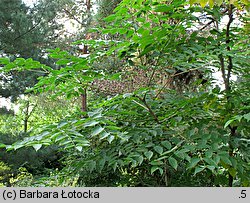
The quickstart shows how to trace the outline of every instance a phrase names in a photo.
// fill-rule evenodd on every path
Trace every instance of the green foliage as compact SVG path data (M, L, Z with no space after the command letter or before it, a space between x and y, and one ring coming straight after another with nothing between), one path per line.
M33 179L33 175L26 170L26 168L22 167L20 167L19 170L19 172L17 176L13 178L10 178L10 184L15 187L30 187L32 184Z
M103 36L107 35L112 36L117 35L120 40L116 43L103 40L89 40L88 45L91 51L90 55L86 57L78 57L68 52L59 49L49 50L50 57L54 59L57 69L53 69L28 59L17 59L12 62L5 59L1 59L5 71L16 70L30 70L34 68L45 69L46 73L32 89L36 92L54 92L55 96L71 98L78 97L97 80L114 78L110 73L117 72L105 69L96 70L95 62L111 57L118 56L127 63L122 68L137 68L143 70L150 70L147 86L139 88L132 92L105 98L96 94L91 94L89 111L85 112L78 111L30 131L30 135L21 141L10 144L3 145L8 151L19 150L23 147L32 147L37 151L46 146L55 144L65 151L65 169L51 174L49 178L40 179L40 185L51 186L74 186L78 185L97 186L215 186L239 186L249 186L250 182L249 151L249 97L249 60L246 42L249 41L244 31L244 27L235 28L231 23L231 12L235 15L237 8L229 6L226 12L222 12L225 5L220 1L209 1L210 7L205 7L208 1L194 1L190 3L200 3L204 8L195 5L191 7L186 6L187 1L176 1L169 3L158 1L124 0L118 5L113 14L107 17L105 27L101 30ZM213 69L221 71L225 89L214 84ZM152 79L155 74L165 75L165 82L161 83ZM197 11L206 17L203 27L199 27L196 22L203 23L197 15ZM229 18L227 26L221 25L221 19L228 14ZM231 78L232 75L238 76L238 81L234 82ZM210 27L209 19L215 23L216 27ZM68 174L72 177L72 181L65 178ZM85 39L74 44L86 43ZM37 64L37 66L29 66L28 63Z
M0 0L0 33L1 37L0 42L0 57L7 56L11 62L12 61L16 60L17 65L22 65L26 58L28 60L26 65L30 67L36 68L39 63L32 60L33 59L48 64L52 65L53 61L48 58L45 53L45 49L54 48L56 43L58 47L63 39L59 39L58 31L62 31L63 25L57 20L66 5L68 1L62 0L51 1L43 0L37 2L36 6L30 7L26 6L21 0L14 0L12 1ZM7 98L11 98L15 102L19 96L25 92L27 88L33 87L37 82L37 78L47 73L40 70L32 71L27 70L18 72L13 70L7 73L0 73L0 95ZM0 66L6 62L0 62Z
M70 175L70 173L62 171L58 171L58 169L54 170L55 171L50 172L49 176L41 177L37 178L33 184L32 184L33 186L42 187L75 187L80 186L77 184L79 179L78 175Z
M10 167L5 164L5 163L1 161L0 164L0 187L5 186L6 186L6 185L8 181L9 176L11 175L10 172L11 171Z

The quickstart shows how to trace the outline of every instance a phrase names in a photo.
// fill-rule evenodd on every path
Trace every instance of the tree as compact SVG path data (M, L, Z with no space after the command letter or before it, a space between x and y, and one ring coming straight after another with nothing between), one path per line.
M1 23L0 32L0 47L2 56L9 56L11 60L18 58L32 58L48 65L53 63L46 57L45 51L49 48L54 48L59 45L58 40L62 38L57 34L63 29L62 22L59 24L58 17L67 1L51 1L41 0L33 7L28 7L20 0L9 1L1 0L1 7L0 19ZM16 100L19 95L24 93L26 89L33 86L37 81L37 77L47 74L40 70L33 72L28 71L18 72L13 72L6 74L1 74L1 78L0 92L2 97L11 97L13 101Z
M104 97L97 95L92 95L93 103L89 103L89 108L82 118L80 112L68 116L56 123L39 128L31 137L19 142L4 147L10 150L16 147L32 146L38 151L43 145L58 144L71 154L65 157L68 166L64 169L78 175L80 180L87 180L87 184L100 185L95 181L99 178L106 180L112 172L114 179L113 185L144 186L229 186L250 186L249 148L249 60L246 45L249 40L244 26L238 27L233 24L233 14L244 25L246 18L245 13L241 13L239 8L227 3L218 3L206 6L207 1L202 1L202 7L197 4L186 6L187 2L183 0L169 3L165 1L147 1L135 0L131 1L123 0L112 14L105 19L106 25L101 31L102 36L118 36L119 40L115 41L107 39L95 40L82 40L75 43L87 45L91 52L87 57L79 57L71 53L58 49L50 50L50 55L61 68L56 70L38 63L37 67L46 69L49 73L40 79L32 90L39 91L55 91L59 96L65 94L69 97L77 97L84 93L84 88L91 86L97 80L119 78L126 66L128 74L136 70L145 70L149 72L147 85L136 89L130 92L123 92L114 96ZM105 69L95 69L95 62L114 56L120 57L127 64L121 68L120 74L111 75L112 71ZM24 70L33 68L25 65L31 61L24 60L22 65L18 65L18 60L11 62L2 58L2 63L6 65L4 70ZM221 71L224 87L214 84L213 69ZM155 79L157 74L164 75L164 81L160 82ZM225 27L221 21L225 15L229 17ZM88 173L95 174L95 180L87 179ZM231 79L232 74L239 77L238 83ZM101 184L108 184L104 180Z

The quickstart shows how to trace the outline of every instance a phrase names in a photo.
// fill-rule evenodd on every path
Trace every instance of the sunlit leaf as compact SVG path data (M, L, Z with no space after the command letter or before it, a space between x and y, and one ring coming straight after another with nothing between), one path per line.
M35 144L31 146L34 148L37 152L42 146L42 144Z
M82 150L82 146L76 146L76 148L80 153Z
M96 126L98 127L95 127L91 134L93 136L95 136L101 133L104 129L104 128L100 126Z
M89 127L94 126L98 124L99 124L99 122L94 120L91 120L91 121L84 123L83 127L84 126L85 127Z

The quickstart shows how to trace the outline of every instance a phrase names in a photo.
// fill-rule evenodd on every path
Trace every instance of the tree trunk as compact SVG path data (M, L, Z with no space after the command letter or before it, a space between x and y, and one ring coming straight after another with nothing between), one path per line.
M82 112L87 112L87 92L85 87L84 92L85 93L81 95L81 101L82 99L81 106Z
M24 117L24 133L27 133L28 127L28 125L29 115L30 117L29 112L29 108L30 104L29 101L27 101L24 114L25 114Z
M87 110L87 89L85 86L84 91L84 92L81 96L81 106L82 112L86 112ZM88 27L90 23L90 19L91 13L90 14L91 7L91 0L86 0L86 5L87 9L86 9L88 16L87 25ZM85 45L84 44L83 51L82 50L83 54L88 54L88 47L89 46ZM86 35L86 39L88 36L89 35Z

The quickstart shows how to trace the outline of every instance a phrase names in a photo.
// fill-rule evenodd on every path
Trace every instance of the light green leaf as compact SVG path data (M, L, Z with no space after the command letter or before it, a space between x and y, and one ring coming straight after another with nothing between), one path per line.
M227 128L230 124L236 120L237 119L233 118L229 120L225 123L224 128Z
M200 0L200 5L203 7L205 7L208 1L209 0Z
M94 126L98 124L99 124L99 122L94 120L91 120L91 121L84 123L83 127L84 126L85 127L89 127Z
M113 169L115 172L118 166L118 163L116 161L113 166Z
M235 177L237 173L236 169L232 167L231 166L228 170L231 176Z
M121 73L117 73L115 74L114 74L108 78L111 80L117 80L121 78Z
M42 144L35 144L31 146L34 148L37 152L42 146Z
M10 63L10 59L8 58L0 58L0 65L6 65Z
M131 162L132 162L132 165L130 166L135 167L138 165L137 161L133 159Z
M209 5L211 9L214 5L214 0L209 0Z
M12 145L7 145L6 148L7 152L13 150L14 148L14 146Z
M214 0L214 1L219 7L223 2L223 0Z
M85 146L90 146L90 144L88 140L78 140L78 142L76 143L80 144L78 145L83 147L83 146L87 147Z
M250 119L250 113L246 114L244 114L243 116L249 123Z
M96 161L92 160L90 162L89 160L88 167L88 168L90 171L91 173L96 167Z
M112 135L107 138L107 139L110 144L114 139L115 137Z
M155 130L151 130L149 131L153 136L157 136L157 131Z
M109 15L108 17L104 18L104 21L109 22L113 22L117 17L117 16L113 14L114 15Z
M100 132L100 138L101 140L104 139L110 135L111 134L105 131L104 130L101 134Z
M102 109L96 109L96 110L92 112L88 112L88 116L94 118L101 118L102 116Z
M76 146L76 148L80 153L82 150L82 146Z
M189 1L191 6L192 5L197 2L195 1L197 0L191 0Z
M100 126L96 126L98 127L95 127L91 134L93 136L95 136L101 133L104 129L104 128Z
M61 59L57 61L56 64L59 65L66 65L71 61L67 59Z
M213 151L211 150L209 150L205 152L205 156L209 158L211 158L213 154Z
M219 164L220 160L220 156L218 155L216 155L213 160L214 160L216 164Z
M176 156L182 159L186 159L185 158L187 155L188 154L178 151L174 153Z
M169 5L161 5L157 6L154 10L156 12L168 12L173 10L173 6Z
M61 128L68 124L68 122L66 121L62 121L64 122L60 122L57 127L57 128Z
M105 126L106 129L117 131L115 130L121 130L121 128L116 126Z
M13 145L14 150L16 150L20 148L25 147L21 144L17 144L19 143Z
M57 138L56 136L55 142L58 143L59 143L63 140L67 138L68 137L64 134L60 134Z

